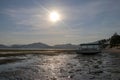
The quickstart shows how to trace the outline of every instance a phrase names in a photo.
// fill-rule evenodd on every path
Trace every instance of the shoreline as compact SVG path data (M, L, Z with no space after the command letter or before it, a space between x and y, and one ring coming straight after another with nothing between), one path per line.
M111 48L103 50L103 52L115 53L120 53L120 49L114 48Z

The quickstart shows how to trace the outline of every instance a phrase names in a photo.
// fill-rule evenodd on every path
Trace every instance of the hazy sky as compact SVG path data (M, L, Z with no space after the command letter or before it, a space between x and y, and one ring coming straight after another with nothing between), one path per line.
M8 44L6 45L13 44L26 44L36 42L41 42L46 43L52 45L57 44L70 43L77 44L85 42L90 42L105 38L109 38L112 34L116 32L120 33L120 0L0 0L0 44ZM61 16L61 20L55 23L51 22L48 17L50 12L54 10L57 11L60 15Z

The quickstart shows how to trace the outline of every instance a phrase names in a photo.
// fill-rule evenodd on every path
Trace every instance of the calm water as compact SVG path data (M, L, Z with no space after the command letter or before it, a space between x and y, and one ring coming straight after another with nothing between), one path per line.
M11 56L1 56L0 59L0 80L120 80L120 54L106 53L101 53L94 55L89 55L75 54L75 52L69 54L67 52L63 52L60 54L52 55L34 54L21 55Z

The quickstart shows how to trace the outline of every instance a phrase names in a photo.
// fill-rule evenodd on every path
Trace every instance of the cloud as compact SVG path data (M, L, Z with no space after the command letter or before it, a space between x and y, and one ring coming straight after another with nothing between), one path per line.
M35 6L37 7L27 8L7 9L6 10L7 15L8 15L15 19L16 23L19 24L36 26L45 24L47 22L48 18L48 12L46 11L42 8L40 7L42 6ZM68 21L73 21L74 23L74 19L76 21L85 20L89 18L89 17L93 18L102 11L99 9L99 7L101 4L101 2L94 1L96 2L92 2L88 4L77 6L72 7L68 6L68 8L66 5L62 7L61 5L61 12L63 8L63 13L62 13L64 17L65 20L65 16Z

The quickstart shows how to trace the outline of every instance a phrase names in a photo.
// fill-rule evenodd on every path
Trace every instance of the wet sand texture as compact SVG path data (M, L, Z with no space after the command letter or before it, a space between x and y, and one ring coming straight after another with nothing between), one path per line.
M73 51L50 52L48 51L44 53L51 53L45 55L41 54L41 53L43 53L38 51L37 53L40 53L40 54L35 54L36 52L29 53L27 54L21 54L21 55L11 51L12 55L7 55L7 52L2 53L1 51L0 54L1 52L0 59L0 80L120 80L120 54L109 53L105 52L93 55L87 55L77 54ZM52 53L54 53L56 54L49 55ZM9 51L8 52L9 54Z

